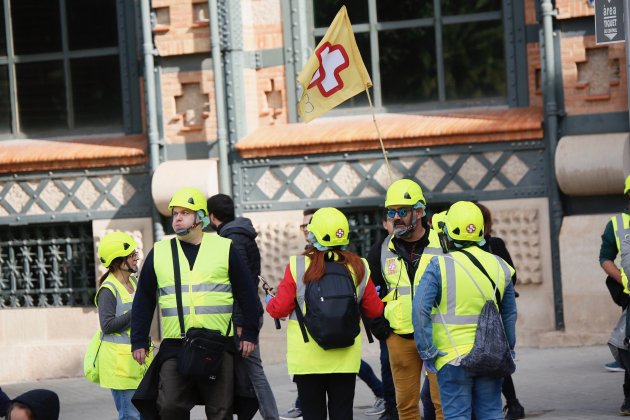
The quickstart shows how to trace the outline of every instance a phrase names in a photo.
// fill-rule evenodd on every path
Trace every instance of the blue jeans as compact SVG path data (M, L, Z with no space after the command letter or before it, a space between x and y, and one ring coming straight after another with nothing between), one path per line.
M118 390L112 389L111 391L114 399L116 408L118 412L118 420L140 420L141 418L140 414L131 401L132 397L136 390Z
M421 390L420 396L423 408L423 420L435 420L436 418L435 408L432 401L428 376L425 375L425 378Z
M451 420L467 420L471 418L473 409L476 418L486 420L503 420L501 394L502 378L497 379L473 375L460 366L446 364L438 371L437 375L444 418Z
M374 373L374 372L370 365L362 359L361 360L360 369L358 375L361 380L365 382L372 391L377 398L383 398L383 384Z
M273 392L265 374L262 364L259 345L257 345L255 349L247 358L242 360L245 365L255 392L258 402L260 412L264 420L271 419L277 419L279 416L275 398Z

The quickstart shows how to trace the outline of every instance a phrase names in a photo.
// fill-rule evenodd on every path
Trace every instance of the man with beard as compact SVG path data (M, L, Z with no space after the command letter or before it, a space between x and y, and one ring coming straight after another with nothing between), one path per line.
M433 256L442 254L437 233L429 227L425 216L426 202L421 188L414 180L402 179L393 183L387 191L385 203L387 219L392 224L393 232L385 238L383 242L375 244L371 249L367 258L375 285L380 288L380 295L385 305L383 316L373 321L371 327L373 334L381 341L386 341L396 395L398 419L420 420L419 407L422 361L415 346L412 319L412 302L418 282ZM439 394L437 390L437 381L434 374L430 379L434 404L439 404ZM396 412L390 409L386 418L397 419Z

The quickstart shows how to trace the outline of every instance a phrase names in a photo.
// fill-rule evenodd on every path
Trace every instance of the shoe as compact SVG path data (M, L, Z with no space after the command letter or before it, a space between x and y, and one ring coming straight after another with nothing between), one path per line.
M630 416L630 400L626 399L624 399L624 401L621 407L620 408L620 414L624 416Z
M605 364L605 369L612 372L625 372L625 369L622 367L620 365L617 361L612 361L612 362Z
M292 407L285 413L279 415L279 418L284 420L295 419L302 419L302 413L300 408Z
M383 414L386 411L385 406L385 400L382 398L377 397L372 407L363 413L367 416L374 416Z
M514 399L506 402L506 404L503 410L505 420L516 420L525 418L524 407L520 403L518 399Z

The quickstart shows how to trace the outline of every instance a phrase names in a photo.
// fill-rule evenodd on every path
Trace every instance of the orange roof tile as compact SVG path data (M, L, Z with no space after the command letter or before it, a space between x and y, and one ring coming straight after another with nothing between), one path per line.
M0 141L0 173L13 173L33 171L76 169L92 168L113 166L117 167L143 164L147 162L147 141L145 135L96 136L89 136L77 138L43 139L33 139Z
M386 149L508 141L539 139L543 137L542 121L543 117L542 108L503 108L501 109L478 109L436 114L415 115L407 114L377 114L376 118ZM244 138L235 146L243 158L251 158L381 149L371 115L319 118L309 123L296 123L261 127Z

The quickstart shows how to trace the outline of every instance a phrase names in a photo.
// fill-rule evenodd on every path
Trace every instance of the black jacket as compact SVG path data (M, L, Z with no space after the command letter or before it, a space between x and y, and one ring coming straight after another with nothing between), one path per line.
M253 226L250 219L241 217L237 217L232 221L221 224L218 228L218 235L232 240L232 244L239 254L241 261L244 261L251 275L250 285L258 297L258 277L261 272L261 258L259 250L255 240L257 233ZM242 312L238 305L235 302L234 309L233 320L235 325L241 326L243 317ZM256 299L256 310L260 317L264 312L260 299Z

